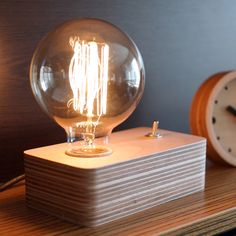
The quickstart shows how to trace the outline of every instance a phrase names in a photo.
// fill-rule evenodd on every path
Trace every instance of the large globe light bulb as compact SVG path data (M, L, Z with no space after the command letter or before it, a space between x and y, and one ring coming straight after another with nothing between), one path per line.
M110 147L95 145L94 138L109 135L112 131L112 129L125 120L135 109L143 93L145 72L141 55L138 49L132 40L123 32L115 26L102 20L85 18L87 19L73 20L69 21L59 26L44 37L37 47L32 59L30 71L30 78L32 90L35 97L41 108L58 124L65 129L67 136L67 141L71 143L79 139L84 140L66 151L67 155L78 156L97 156L106 155L111 153Z

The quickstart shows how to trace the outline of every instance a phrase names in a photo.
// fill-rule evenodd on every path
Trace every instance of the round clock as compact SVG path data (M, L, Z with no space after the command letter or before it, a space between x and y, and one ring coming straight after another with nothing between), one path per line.
M236 70L231 72L221 72L212 76L202 84L194 96L190 111L190 126L193 134L205 137L207 140L207 153L209 158L219 163L228 164L236 167Z

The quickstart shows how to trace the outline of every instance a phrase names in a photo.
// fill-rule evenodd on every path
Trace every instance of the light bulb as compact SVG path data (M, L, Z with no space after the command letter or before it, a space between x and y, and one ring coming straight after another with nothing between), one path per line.
M110 154L112 152L109 147L96 145L94 141L96 137L107 136L113 131L111 130L125 120L133 112L141 98L144 88L144 79L145 75L143 62L140 52L134 43L128 36L115 26L102 20L85 18L87 19L74 20L69 21L59 26L44 37L36 49L31 62L30 75L31 87L34 95L41 108L58 124L65 129L67 136L67 141L71 143L79 139L83 139L78 145L74 145L65 152L69 155L76 156L98 156Z

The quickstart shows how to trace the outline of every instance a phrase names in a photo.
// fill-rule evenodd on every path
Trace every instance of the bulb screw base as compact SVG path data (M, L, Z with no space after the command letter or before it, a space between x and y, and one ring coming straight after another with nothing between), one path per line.
M107 156L112 154L112 149L111 149L108 147L96 145L93 145L95 146L89 147L83 146L75 148L68 149L65 153L69 156L84 158L102 157Z

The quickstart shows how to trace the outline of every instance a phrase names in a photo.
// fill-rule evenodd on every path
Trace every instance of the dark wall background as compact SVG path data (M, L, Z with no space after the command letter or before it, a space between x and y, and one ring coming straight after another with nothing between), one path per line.
M235 69L236 65L236 1L232 0L117 0L110 1L106 0L20 0L0 0L0 7L0 154L0 181L22 172L23 168L22 151L28 148L65 141L64 131L51 122L41 111L31 95L28 75L29 65L34 49L41 38L49 31L57 25L71 18L90 17L102 18L118 26L131 36L141 51L146 66L146 86L144 95L141 103L136 111L120 128L151 125L152 119L159 119L162 128L185 132L189 132L188 119L189 107L193 96L198 86L210 75L218 71Z

